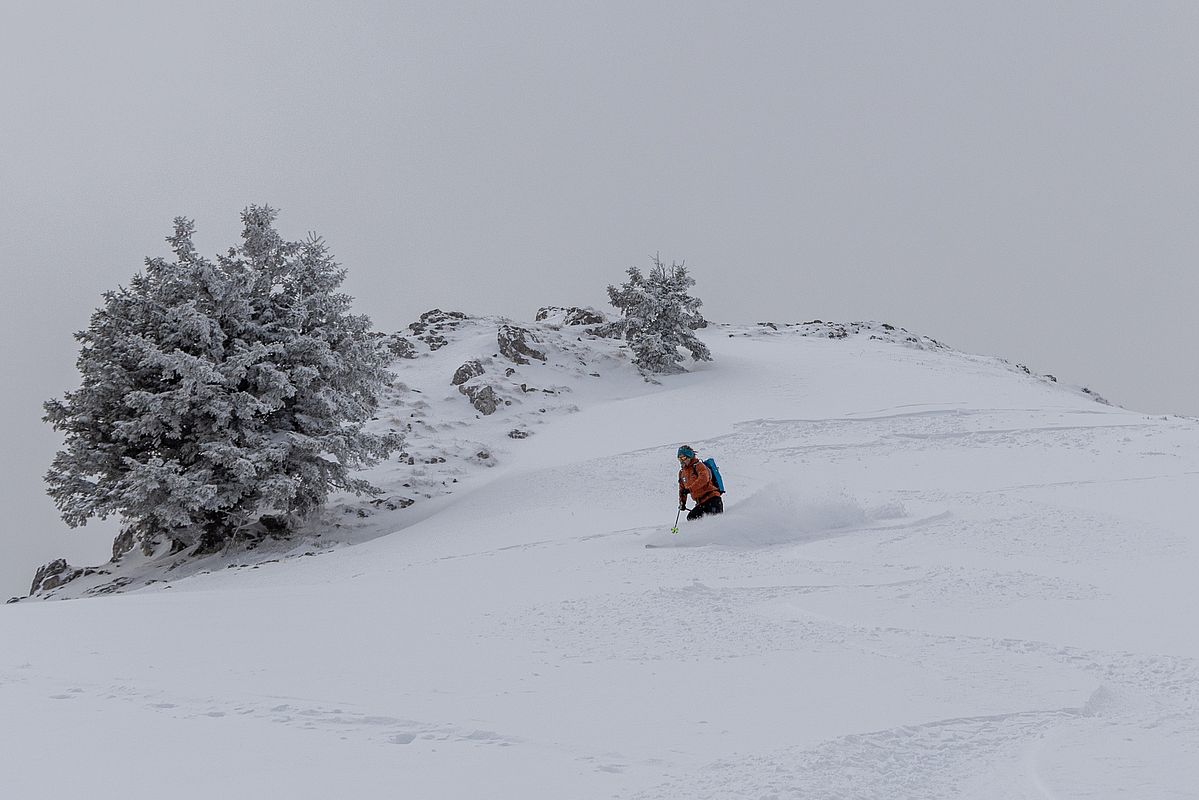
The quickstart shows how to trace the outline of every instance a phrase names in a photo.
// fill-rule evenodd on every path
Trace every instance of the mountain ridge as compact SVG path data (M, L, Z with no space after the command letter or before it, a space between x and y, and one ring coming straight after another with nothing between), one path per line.
M356 543L401 529L409 523L400 512L417 503L451 494L458 483L496 465L498 455L512 453L515 441L526 439L549 420L580 410L571 400L582 393L585 403L604 402L649 389L665 380L638 371L630 362L613 319L595 309L570 306L540 307L532 324L501 316L478 316L456 311L429 310L400 332L382 336L395 358L391 365L396 378L384 393L372 429L403 433L405 448L382 465L363 471L382 492L366 499L339 494L293 538L271 542L260 537L212 557L168 556L161 552L124 555L109 564L78 568L60 559L40 567L28 597L50 599L122 592L213 569L246 568L283 558L314 555L339 545ZM769 341L790 336L835 341L862 338L912 349L967 356L932 338L883 322L837 323L818 319L806 322L710 323L706 335ZM1015 371L1049 384L1058 383L1053 375L1037 375L1025 366L995 359ZM1086 387L1065 388L1104 404L1109 402ZM598 378L602 391L586 385ZM447 388L439 394L442 372Z
M619 798L623 800L756 797L1027 799L1049 796L1186 796L1199 779L1191 754L1199 745L1199 646L1190 630L1199 550L1189 498L1199 491L1199 422L1123 410L994 358L964 354L900 331L814 327L809 337L779 325L711 325L699 333L716 359L649 383L622 357L619 341L529 325L527 365L500 356L499 317L432 332L447 341L407 364L389 408L415 430L407 460L379 466L379 484L424 493L405 509L331 507L326 536L273 554L265 545L87 602L21 602L0 612L0 707L16 723L2 742L12 792L35 791L48 773L96 776L137 747L137 777L120 785L121 796L317 796L410 794L422 797ZM726 513L669 531L677 511L675 448L684 442L718 459L727 482ZM495 396L513 401L484 415L457 386L494 379ZM458 384L453 377L472 358L484 368ZM611 357L599 370L579 347ZM527 438L509 438L515 422L527 423Z

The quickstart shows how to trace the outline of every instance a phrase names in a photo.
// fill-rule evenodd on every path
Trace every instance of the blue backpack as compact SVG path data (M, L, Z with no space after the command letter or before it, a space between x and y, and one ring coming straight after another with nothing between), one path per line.
M725 489L721 475L714 458L708 458L702 462L710 471L712 475L713 481L716 487L721 494L725 494Z

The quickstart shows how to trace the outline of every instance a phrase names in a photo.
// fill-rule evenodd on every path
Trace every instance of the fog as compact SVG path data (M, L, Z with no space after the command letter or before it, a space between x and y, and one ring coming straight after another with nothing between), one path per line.
M147 256L164 254L174 215L196 219L199 247L210 256L235 243L243 206L267 202L281 209L280 229L292 239L317 230L350 272L346 288L381 329L394 331L432 307L530 318L540 304L606 305L604 287L655 253L690 266L708 317L717 320L877 319L908 327L962 349L997 355L1093 388L1121 405L1155 413L1199 414L1196 341L1189 322L1197 294L1199 81L1199 6L1186 3L1124 4L466 3L368 3L38 4L17 2L0 7L0 250L3 260L2 324L3 529L0 533L0 593L23 594L37 565L62 554L80 564L105 558L114 525L66 530L40 482L59 440L40 420L41 402L76 385L74 332L85 327L103 292L129 280Z

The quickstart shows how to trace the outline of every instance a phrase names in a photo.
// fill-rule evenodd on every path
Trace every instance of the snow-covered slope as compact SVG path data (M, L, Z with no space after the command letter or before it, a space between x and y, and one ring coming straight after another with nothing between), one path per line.
M941 798L1192 797L1199 778L1199 639L1193 633L1199 548L1189 499L1199 493L1199 425L1190 419L1150 417L1110 406L994 359L970 356L883 326L714 326L702 333L717 361L651 385L637 378L613 341L528 325L548 359L515 366L497 352L495 320L454 322L443 347L417 343L384 424L411 424L408 460L379 468L395 509L343 499L325 536L360 543L311 557L230 556L256 569L220 569L111 596L67 602L24 602L0 608L0 747L5 795L86 792L90 797ZM674 537L676 447L684 442L719 460L729 490L724 517L687 524ZM484 416L449 381L458 366L476 358L506 406Z

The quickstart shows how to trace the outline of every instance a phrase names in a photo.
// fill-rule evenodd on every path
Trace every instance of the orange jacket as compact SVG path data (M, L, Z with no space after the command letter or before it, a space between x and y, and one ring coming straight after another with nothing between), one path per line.
M689 493L697 505L719 496L720 492L714 484L711 471L696 457L690 464L681 468L679 472L679 504L684 504Z

